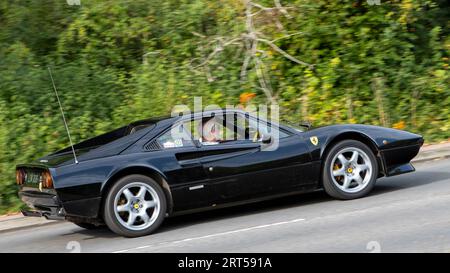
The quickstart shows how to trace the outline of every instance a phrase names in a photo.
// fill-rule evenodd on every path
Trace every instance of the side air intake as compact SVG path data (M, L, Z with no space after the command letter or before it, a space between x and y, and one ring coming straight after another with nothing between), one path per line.
M159 143L155 140L152 141L144 146L145 149L149 151L161 150L162 148Z

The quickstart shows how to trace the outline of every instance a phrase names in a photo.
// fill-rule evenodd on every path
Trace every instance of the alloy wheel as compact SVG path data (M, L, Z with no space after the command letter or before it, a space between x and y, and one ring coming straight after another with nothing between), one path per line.
M157 193L152 187L145 183L139 182L134 182L126 185L119 190L114 199L114 212L117 219L121 225L130 230L139 231L146 229L156 221L160 212L160 200Z
M361 149L354 147L348 147L339 151L333 158L331 162L330 171L333 183L341 190L347 193L355 193L361 191L368 185L372 175L373 169L372 163L368 155Z

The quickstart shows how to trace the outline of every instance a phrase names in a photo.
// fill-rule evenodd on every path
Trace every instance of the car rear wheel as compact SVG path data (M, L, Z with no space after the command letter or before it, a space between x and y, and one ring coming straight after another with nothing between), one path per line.
M155 231L163 221L166 213L166 199L163 191L157 182L147 176L139 175L131 175L122 178L113 185L109 191L105 201L104 210L104 220L107 225L113 232L126 237L135 237L147 235Z
M323 186L325 190L329 195L338 199L353 199L362 197L368 194L374 186L378 175L378 164L375 156L368 146L358 141L352 140L346 140L338 143L330 149L326 157L323 170Z

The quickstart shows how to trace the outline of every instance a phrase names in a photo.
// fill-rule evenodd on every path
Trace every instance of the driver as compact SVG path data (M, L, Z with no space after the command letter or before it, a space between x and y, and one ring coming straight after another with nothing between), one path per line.
M201 124L200 122L198 130L200 134L200 138L199 140L202 144L207 145L216 145L220 143L221 139L221 129L219 125L216 122L214 118L208 118L210 119L203 120Z

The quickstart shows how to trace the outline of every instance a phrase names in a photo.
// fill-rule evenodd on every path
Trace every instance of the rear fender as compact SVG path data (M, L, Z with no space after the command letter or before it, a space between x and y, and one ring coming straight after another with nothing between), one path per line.
M169 185L167 182L167 177L157 169L149 166L141 165L135 166L129 166L121 169L114 172L102 186L101 193L102 191L102 199L105 200L106 195L111 187L116 181L125 176L135 174L139 174L147 176L153 179L160 185L164 192L167 202L167 213L171 215L173 208L173 200L171 190ZM103 205L102 203L101 212L103 209Z

